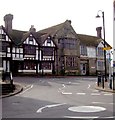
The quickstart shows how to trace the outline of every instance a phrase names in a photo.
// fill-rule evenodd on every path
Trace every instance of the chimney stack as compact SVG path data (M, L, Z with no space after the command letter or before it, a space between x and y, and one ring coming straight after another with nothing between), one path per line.
M28 30L31 32L36 32L36 28L35 30L34 25L31 25L31 28Z
M102 34L101 33L102 27L97 27L96 29L97 33L97 37L102 38Z
M12 25L13 15L11 14L7 14L4 16L5 26L5 27L8 33L12 32Z

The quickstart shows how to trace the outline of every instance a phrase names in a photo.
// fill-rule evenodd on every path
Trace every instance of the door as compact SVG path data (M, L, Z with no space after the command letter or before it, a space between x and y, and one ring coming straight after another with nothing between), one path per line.
M12 70L12 72L13 74L18 73L19 65L18 61L13 61Z
M81 75L86 75L86 64L85 63L81 63L80 65Z

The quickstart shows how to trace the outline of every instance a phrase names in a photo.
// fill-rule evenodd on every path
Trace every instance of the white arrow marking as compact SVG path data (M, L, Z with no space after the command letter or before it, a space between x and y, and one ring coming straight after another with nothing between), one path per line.
M60 106L65 104L67 103L61 103L63 104L59 104L47 105L45 106L40 108L35 112L40 113L41 113L43 109L48 108Z
M66 85L62 84L63 88L65 88L65 86Z
M32 84L29 88L19 94L22 94L29 90L33 88L33 86Z
M88 88L89 89L91 85L89 83Z

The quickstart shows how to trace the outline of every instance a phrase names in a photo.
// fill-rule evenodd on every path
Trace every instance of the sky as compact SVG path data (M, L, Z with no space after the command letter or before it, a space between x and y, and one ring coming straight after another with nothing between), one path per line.
M95 17L97 14L98 10L104 11L105 17L105 39L112 47L113 45L113 0L0 0L0 25L4 25L4 22L3 17L7 14L13 14L14 18L13 19L13 29L28 31L32 24L36 29L38 31L44 29L48 27L62 23L67 20L67 19L72 21L72 23L71 23L75 31L79 34L83 34L95 36L97 35L96 31L96 27L102 26L103 22L102 22L102 14L100 11L99 14L101 17L100 19L95 18ZM103 30L102 33L103 35Z

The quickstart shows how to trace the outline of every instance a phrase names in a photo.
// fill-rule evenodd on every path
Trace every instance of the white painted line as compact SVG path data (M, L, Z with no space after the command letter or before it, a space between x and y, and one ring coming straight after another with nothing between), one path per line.
M100 93L91 93L91 95L100 95Z
M69 95L73 93L67 92L69 93L65 92L61 92L62 94L67 95L68 94Z
M81 84L79 83L72 83L71 81L71 84ZM69 83L70 83L70 82L69 81Z
M109 104L113 105L115 103L110 103L98 102L92 102L92 104Z
M75 93L78 95L85 95L87 93Z
M107 93L103 95L109 96L110 95L114 95L111 93Z
M25 93L27 91L33 88L33 86L32 84L29 88L20 93L21 94Z
M102 117L102 119L107 118L115 118L115 116L111 116L107 117ZM100 118L101 118L101 117L100 116Z
M88 88L89 89L91 85L89 83Z
M92 119L99 118L99 116L63 116L66 118L71 118L84 119Z
M63 103L59 104L47 105L38 109L36 112L39 113L41 113L43 109L48 108L50 108L60 106L65 104L67 103Z
M93 92L98 92L100 90L93 90Z
M94 104L105 104L107 103L101 102L91 102Z
M65 86L66 85L62 84L63 88L65 88Z

